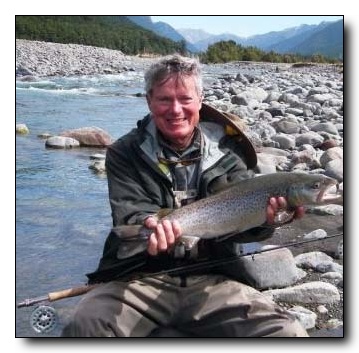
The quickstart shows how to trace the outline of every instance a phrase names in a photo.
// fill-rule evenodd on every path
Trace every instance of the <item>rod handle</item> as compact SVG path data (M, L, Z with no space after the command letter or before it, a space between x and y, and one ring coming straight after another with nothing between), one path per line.
M63 290L49 293L48 295L48 299L50 302L66 298L82 295L86 293L95 287L95 285L83 285L85 286L76 287Z

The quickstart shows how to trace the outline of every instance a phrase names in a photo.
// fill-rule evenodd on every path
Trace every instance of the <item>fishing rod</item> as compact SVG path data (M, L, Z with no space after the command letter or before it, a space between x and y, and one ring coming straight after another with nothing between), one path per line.
M32 313L30 319L30 326L38 333L49 333L56 327L59 320L56 311L53 307L47 305L43 305L44 302L53 302L58 300L82 295L101 285L101 283L94 284L89 284L49 293L43 296L27 299L17 304L17 308L29 307L41 303ZM343 235L343 233L338 233L319 239L311 239L280 245L257 251L245 253L217 260L204 260L193 264L180 266L175 268L160 271L152 273L143 274L126 279L128 281L137 279L160 276L161 275L174 273L179 274L184 271L197 270L206 268L210 268L229 263L234 262L243 257L248 256L252 256L253 261L255 255L261 254L266 252L289 247L298 246L309 243L331 239Z
M250 252L216 260L205 260L192 264L186 265L151 273L147 273L131 277L130 280L147 278L159 276L164 274L181 273L181 271L202 270L200 269L210 268L234 262L239 259L246 256L252 256L253 260L255 255L261 254L266 252L284 248L292 247L314 242L327 240L341 236L344 233L337 233L318 239L308 239L304 240L271 247L266 249ZM85 294L94 288L101 284L100 282L95 284L88 284L59 291L49 293L43 296L27 299L17 304L17 308L29 307L42 302L53 302L58 300Z
M26 299L23 301L17 304L17 308L27 307L32 306L39 303L46 302L51 302L66 298L68 298L82 295L86 293L95 287L97 285L81 285L83 286L75 287L71 288L54 292L51 292L46 295L38 297Z

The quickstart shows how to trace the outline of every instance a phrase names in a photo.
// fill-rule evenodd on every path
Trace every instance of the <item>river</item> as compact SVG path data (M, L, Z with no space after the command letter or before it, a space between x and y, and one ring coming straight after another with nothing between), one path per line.
M68 150L54 150L45 148L45 141L37 136L42 133L57 134L64 130L88 126L96 126L105 130L117 138L128 132L147 111L146 103L144 97L135 97L136 93L143 92L143 73L129 72L121 75L90 76L62 78L41 78L30 82L18 80L16 84L16 123L25 123L30 131L30 135L16 135L16 302L21 301L26 298L40 296L50 292L86 283L85 274L95 270L101 254L104 241L111 226L111 219L107 191L107 179L96 174L89 169L91 154L104 153L104 149L84 148ZM30 321L33 308L16 309L16 337L34 337L39 335L31 328ZM78 298L74 298L57 302L52 304L59 314L59 325L50 333L42 336L58 336L62 327Z

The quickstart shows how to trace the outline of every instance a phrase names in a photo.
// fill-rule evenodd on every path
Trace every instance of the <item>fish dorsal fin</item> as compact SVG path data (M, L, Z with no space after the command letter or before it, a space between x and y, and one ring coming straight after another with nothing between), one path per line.
M167 208L163 208L158 211L156 215L158 219L161 219L173 212L173 209Z

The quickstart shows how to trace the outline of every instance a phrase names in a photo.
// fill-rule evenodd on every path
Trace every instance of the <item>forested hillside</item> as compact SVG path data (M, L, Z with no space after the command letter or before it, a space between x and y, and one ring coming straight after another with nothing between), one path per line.
M16 39L22 39L35 40L60 43L70 43L88 45L120 50L127 55L146 54L166 54L176 52L184 53L184 43L178 43L160 36L137 25L132 22L124 16L16 16Z
M325 58L323 55L317 54L307 56L296 54L279 54L273 51L266 52L255 47L245 47L230 40L228 41L221 41L211 45L207 49L205 53L200 54L201 61L205 63L223 63L233 61L254 61L278 63L282 62L287 63L307 62L324 63L335 63L339 61L329 58Z

